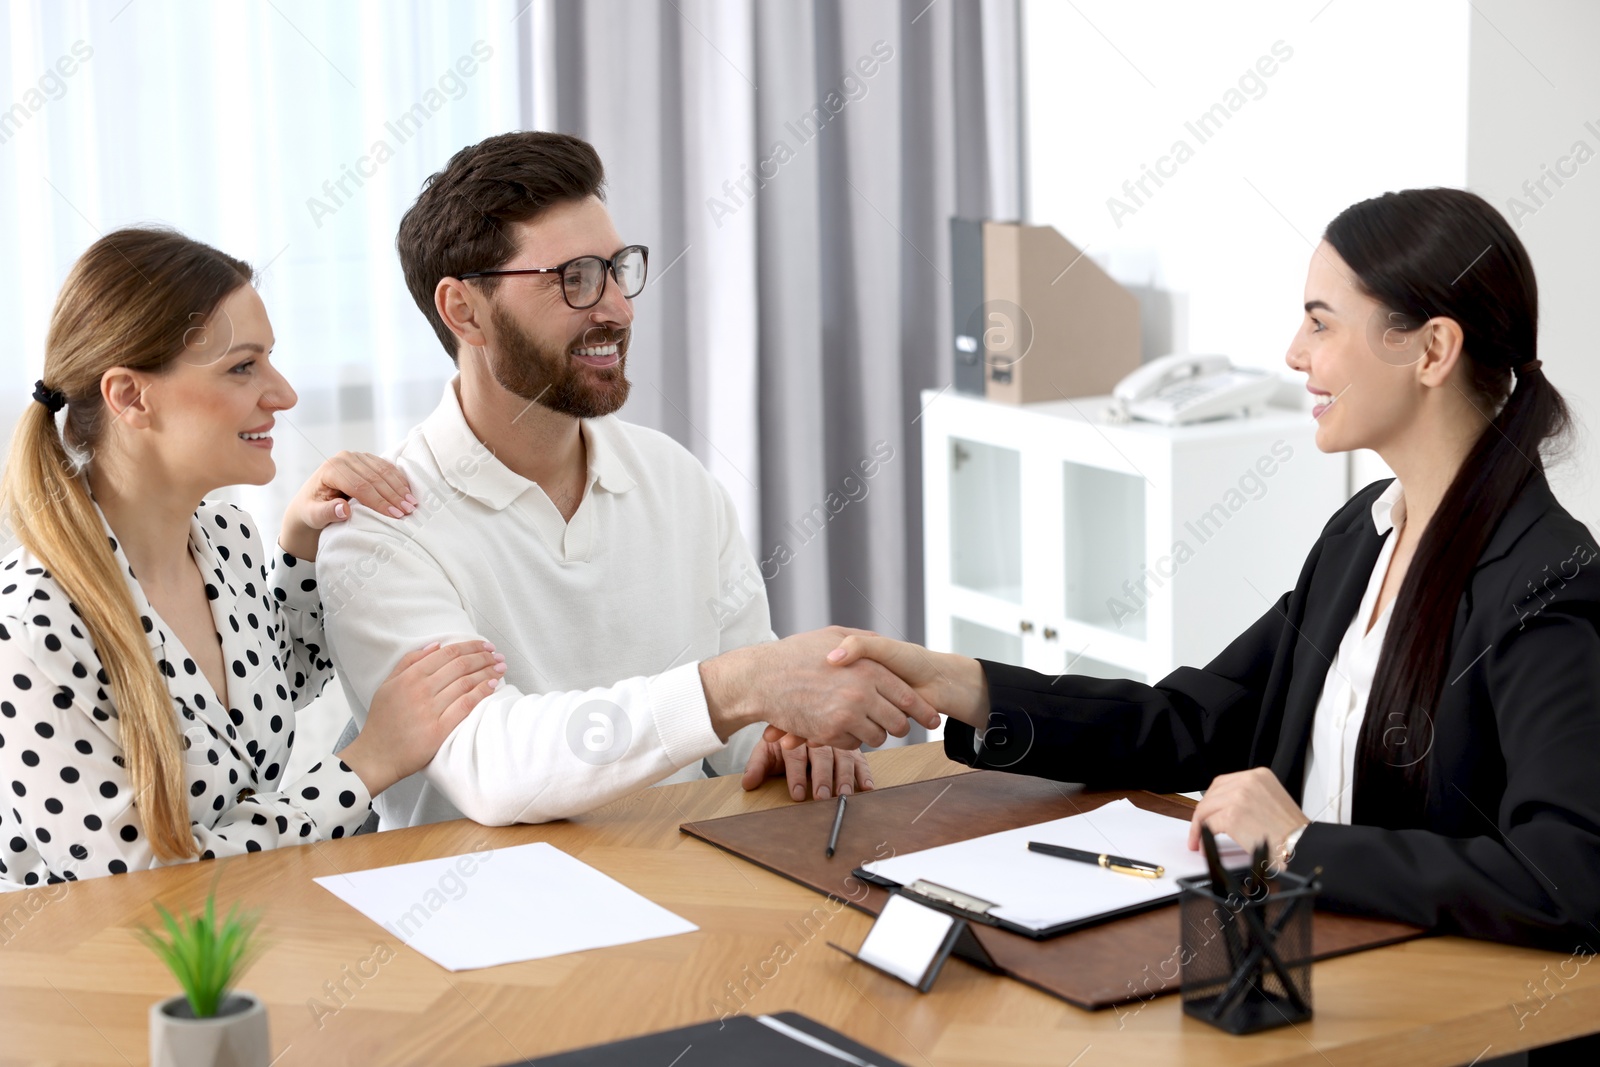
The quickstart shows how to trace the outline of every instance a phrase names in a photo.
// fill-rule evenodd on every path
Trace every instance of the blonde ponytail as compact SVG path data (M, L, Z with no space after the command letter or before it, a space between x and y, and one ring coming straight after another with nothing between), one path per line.
M81 617L105 671L118 715L125 765L133 787L134 802L155 855L162 860L193 858L197 850L190 830L182 752L171 697L148 645L134 602L81 476L76 472L49 410L37 402L28 404L13 435L3 486L7 518L15 533L61 587Z
M195 858L197 850L189 821L187 779L177 718L170 693L148 644L143 623L70 446L91 455L103 431L105 408L99 385L106 370L122 367L160 373L183 351L198 307L208 317L225 297L252 279L245 263L169 230L134 228L110 233L92 245L71 269L55 307L46 346L44 381L68 400L63 430L44 403L28 402L15 431L0 490L11 529L62 588L83 621L104 670L118 718L125 768L133 787L133 801L155 856L164 861Z

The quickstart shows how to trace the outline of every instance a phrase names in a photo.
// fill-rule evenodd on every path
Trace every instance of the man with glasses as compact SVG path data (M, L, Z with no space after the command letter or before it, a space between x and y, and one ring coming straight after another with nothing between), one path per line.
M388 789L376 804L385 829L462 816L493 825L572 816L650 784L742 769L746 788L785 774L795 800L871 788L870 772L856 748L906 734L911 718L936 726L938 715L895 676L869 660L844 671L825 661L844 631L834 629L773 641L764 589L727 494L693 456L667 436L614 418L630 391L626 371L635 298L647 283L649 250L622 241L603 202L603 167L590 144L544 131L503 134L462 150L428 182L400 225L398 247L408 287L459 371L435 411L390 455L409 477L415 503L386 516L363 508L325 537L317 563L332 654L359 724L374 690L404 654L431 641L488 640L505 656L504 683L449 736L425 771ZM764 722L819 744L789 748L760 738Z

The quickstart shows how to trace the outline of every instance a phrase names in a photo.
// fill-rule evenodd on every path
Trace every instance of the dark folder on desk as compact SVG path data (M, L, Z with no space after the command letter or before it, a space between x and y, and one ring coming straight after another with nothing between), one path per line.
M747 1067L750 1063L768 1067L836 1067L854 1062L877 1067L905 1067L901 1064L801 1014L785 1011L768 1017L781 1025L777 1030L750 1016L738 1016L534 1059L505 1067L634 1067L657 1064L678 1067Z
M1077 787L1003 772L977 771L854 795L834 859L823 855L834 812L833 804L806 803L682 825L681 830L816 890L836 896L875 916L881 910L890 890L864 881L854 870L871 861L1090 811L1124 796L1143 809L1187 820L1193 810L1179 801L1143 791L1084 791ZM1167 905L1077 928L1044 941L993 926L973 925L973 932L1003 973L1081 1007L1095 1009L1177 990L1180 934L1177 905ZM1420 936L1422 929L1406 924L1319 911L1314 928L1313 959L1324 959Z

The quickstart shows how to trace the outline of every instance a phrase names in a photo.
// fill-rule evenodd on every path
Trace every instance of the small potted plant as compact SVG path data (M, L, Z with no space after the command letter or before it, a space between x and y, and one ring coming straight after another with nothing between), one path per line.
M265 1006L255 995L234 988L234 983L259 955L261 946L255 935L260 915L239 913L237 904L221 922L217 921L214 895L208 895L203 913L177 918L157 903L168 937L145 928L139 934L175 975L183 992L151 1006L149 1058L152 1067L268 1067L270 1060L269 1026Z

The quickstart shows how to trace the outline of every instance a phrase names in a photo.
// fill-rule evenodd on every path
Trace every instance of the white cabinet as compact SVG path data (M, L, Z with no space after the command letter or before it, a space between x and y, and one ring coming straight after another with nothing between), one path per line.
M1322 454L1314 444L1315 425L1308 412L1273 407L1261 416L1173 428L1103 420L1109 397L1016 406L931 390L923 395L926 641L934 649L1018 664L1052 675L1066 673L1156 681L1179 665L1203 665L1290 589L1325 522L1349 497L1346 456Z

